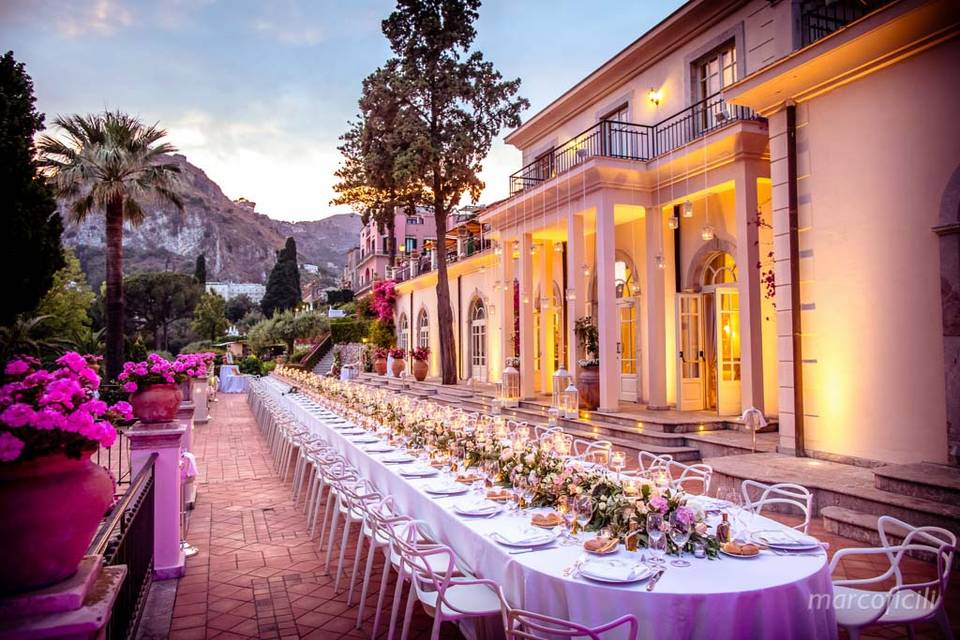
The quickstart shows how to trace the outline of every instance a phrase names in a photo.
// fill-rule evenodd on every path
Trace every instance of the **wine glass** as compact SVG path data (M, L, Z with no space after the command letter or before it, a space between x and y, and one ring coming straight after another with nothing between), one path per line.
M670 538L678 548L678 558L670 563L675 567L689 567L691 563L683 558L683 554L684 548L690 537L692 524L681 517L675 512L670 519Z
M572 507L575 514L575 519L578 525L578 530L582 530L588 525L592 518L593 514L593 505L589 495L578 495L573 501Z
M626 464L625 453L622 451L616 451L611 454L609 464L611 469L617 473L617 479L619 483L621 471L625 468Z
M658 512L652 512L647 515L646 522L646 528L649 543L653 557L651 564L660 565L663 563L663 555L659 552L660 548L659 544L663 537L663 516Z

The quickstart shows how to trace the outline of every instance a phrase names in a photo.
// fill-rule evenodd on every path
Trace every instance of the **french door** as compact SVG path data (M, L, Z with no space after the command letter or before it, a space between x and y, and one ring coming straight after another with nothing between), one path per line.
M739 290L735 287L717 287L715 292L716 302L717 369L716 373L717 385L717 411L719 415L738 415L741 411L741 344L739 302Z
M702 323L703 313L703 301L700 293L679 293L677 297L678 340L679 342L677 372L678 410L702 410L705 405L705 370Z
M486 336L486 314L485 309L482 305L478 304L474 310L470 328L471 344L471 377L475 380L486 381L487 375Z
M620 332L618 346L618 353L620 380L620 399L633 402L637 401L638 375L638 351L636 305L633 300L620 303L618 308Z

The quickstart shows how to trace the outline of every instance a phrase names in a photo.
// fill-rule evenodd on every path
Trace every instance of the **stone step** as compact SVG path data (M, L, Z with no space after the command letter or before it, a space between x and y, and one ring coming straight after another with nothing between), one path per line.
M881 541L878 531L878 522L880 516L837 506L830 506L822 509L820 514L823 520L824 528L829 532L839 536L859 541L872 546L881 546ZM891 542L901 542L906 531L899 527L887 527L887 531L891 534L888 538Z
M873 469L875 487L881 490L945 503L960 504L960 467L930 463L915 463L900 465L887 465Z

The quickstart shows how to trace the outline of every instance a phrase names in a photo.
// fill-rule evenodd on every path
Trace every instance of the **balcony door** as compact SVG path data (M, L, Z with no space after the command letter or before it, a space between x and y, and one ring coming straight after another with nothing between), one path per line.
M636 141L632 139L633 132L629 124L629 105L624 104L603 117L603 132L604 154L611 157L632 158L637 157Z
M677 297L677 309L679 346L677 371L678 377L678 410L700 410L704 408L705 400L705 389L702 312L702 296L698 293L679 293Z
M724 103L719 97L705 102L709 98L717 94L724 88L737 81L737 63L735 42L731 40L695 62L693 68L695 104L697 104L695 121L701 134L727 122Z

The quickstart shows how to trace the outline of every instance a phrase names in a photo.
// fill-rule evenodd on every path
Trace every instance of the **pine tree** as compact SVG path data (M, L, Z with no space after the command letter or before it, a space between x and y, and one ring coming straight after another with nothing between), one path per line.
M4 303L0 307L0 324L11 324L19 313L32 311L52 285L54 274L65 265L61 247L62 222L51 191L38 173L34 148L34 134L43 129L44 116L36 111L34 105L33 84L22 63L16 62L11 51L0 57L0 209L8 251L0 252L0 272L6 274Z
M296 243L290 236L286 241L284 248L277 252L277 261L269 276L264 297L261 302L261 308L265 316L269 318L276 312L295 308L301 301L301 292Z
M205 285L207 276L206 269L205 254L201 254L196 258L194 278L200 285Z

